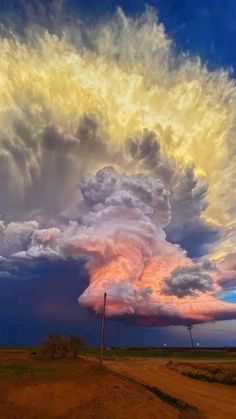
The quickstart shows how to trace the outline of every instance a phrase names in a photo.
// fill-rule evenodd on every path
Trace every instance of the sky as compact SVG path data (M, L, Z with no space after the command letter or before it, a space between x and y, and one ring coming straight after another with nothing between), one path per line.
M22 345L37 344L50 333L84 335L89 344L97 346L104 291L107 295L106 345L190 345L186 325L193 324L194 339L201 345L226 346L235 345L236 306L235 201L235 145L236 117L235 53L236 9L234 1L202 1L172 0L140 1L27 1L2 1L0 7L0 81L1 85L0 104L0 236L0 344Z

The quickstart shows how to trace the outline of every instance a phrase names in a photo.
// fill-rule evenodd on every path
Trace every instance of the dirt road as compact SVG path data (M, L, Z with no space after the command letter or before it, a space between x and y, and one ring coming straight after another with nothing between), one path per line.
M164 392L168 394L192 405L198 408L205 414L207 418L218 419L236 418L236 390L235 386L229 386L221 384L202 382L183 376L179 373L172 370L166 366L167 361L152 359L135 359L127 359L112 361L106 361L106 365L111 369L122 374L133 378L140 382L157 387Z

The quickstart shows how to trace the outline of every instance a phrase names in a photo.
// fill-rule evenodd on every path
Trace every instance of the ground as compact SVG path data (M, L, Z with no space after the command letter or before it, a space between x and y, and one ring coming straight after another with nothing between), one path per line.
M113 370L136 380L140 383L144 383L152 387L156 387L165 393L192 406L197 407L199 412L207 418L217 419L236 418L236 384L232 385L212 382L206 382L206 377L215 377L215 374L210 374L210 370L216 371L221 371L220 376L227 376L230 369L231 375L236 376L236 364L233 360L228 363L220 361L216 361L209 366L209 361L202 362L197 360L177 362L160 359L154 359L130 358L129 360L125 359L117 360L107 360L106 365ZM190 372L198 370L200 376L193 378L182 373Z
M115 419L188 418L236 418L236 387L233 380L236 373L236 361L234 355L220 354L219 359L211 361L203 353L201 361L194 354L185 359L178 359L178 354L165 356L160 353L155 357L145 356L141 352L137 358L135 351L123 354L120 358L116 352L115 357L110 355L105 357L103 370L99 370L96 352L92 358L91 353L87 353L75 360L47 360L37 356L30 356L29 350L15 349L0 349L0 419L52 418L83 419ZM225 384L211 381L225 380Z
M61 360L48 361L36 359L36 357L30 357L28 351L10 349L12 350L0 350L0 419L7 419L49 418L88 419L119 419L170 418L179 417L179 411L165 403L152 393L138 384L134 383L129 380L110 371L105 368L100 371L96 362L85 361L81 359L60 361Z

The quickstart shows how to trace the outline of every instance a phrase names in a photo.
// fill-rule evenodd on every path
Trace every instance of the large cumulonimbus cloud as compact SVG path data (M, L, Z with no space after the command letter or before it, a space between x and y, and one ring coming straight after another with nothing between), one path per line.
M159 179L142 174L131 175L119 174L113 167L107 167L100 170L94 175L88 175L82 178L80 184L81 197L77 209L77 220L55 227L39 229L37 222L12 223L3 228L2 247L5 251L6 260L17 265L31 263L43 258L49 261L72 260L85 260L90 279L89 285L79 298L80 304L100 312L104 293L108 293L107 314L111 316L130 315L153 324L190 321L206 321L223 316L234 317L236 310L234 305L221 302L215 297L221 288L217 276L218 270L211 262L205 261L194 263L179 246L169 243L166 239L164 228L170 222L171 216L169 193ZM202 296L207 293L208 304L200 305ZM178 305L177 300L185 297L184 306ZM193 296L199 308L192 308ZM12 242L12 233L17 240ZM9 270L9 274L16 274Z
M236 97L235 82L222 70L209 72L199 59L185 54L178 55L153 10L149 9L140 17L130 19L120 10L107 20L91 25L71 16L64 19L60 8L53 1L53 12L46 17L45 8L39 7L36 19L32 10L26 7L28 23L14 27L5 21L0 28L0 81L2 79L0 125L0 177L5 180L0 185L0 212L3 220L0 225L0 278L21 277L21 267L29 265L30 269L43 259L49 262L85 259L90 279L89 286L79 298L79 303L100 312L104 292L108 292L108 315L132 315L148 324L158 324L162 322L206 321L219 318L236 317L236 306L222 302L217 297L221 291L234 289L236 276L234 267L235 209L234 195L235 183L234 145ZM202 256L214 261L214 269L203 261ZM202 297L209 302L201 305Z

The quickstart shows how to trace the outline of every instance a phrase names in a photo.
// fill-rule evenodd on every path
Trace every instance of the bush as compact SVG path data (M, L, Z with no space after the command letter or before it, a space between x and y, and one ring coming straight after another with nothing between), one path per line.
M80 348L84 343L84 339L82 337L70 336L63 336L50 334L47 338L45 342L43 343L42 348L42 354L50 356L50 358L55 359L65 359L68 354L72 354L73 358L76 358Z
M84 338L82 337L71 336L69 337L70 341L70 347L73 353L73 358L76 358L78 353L80 349L84 344Z

